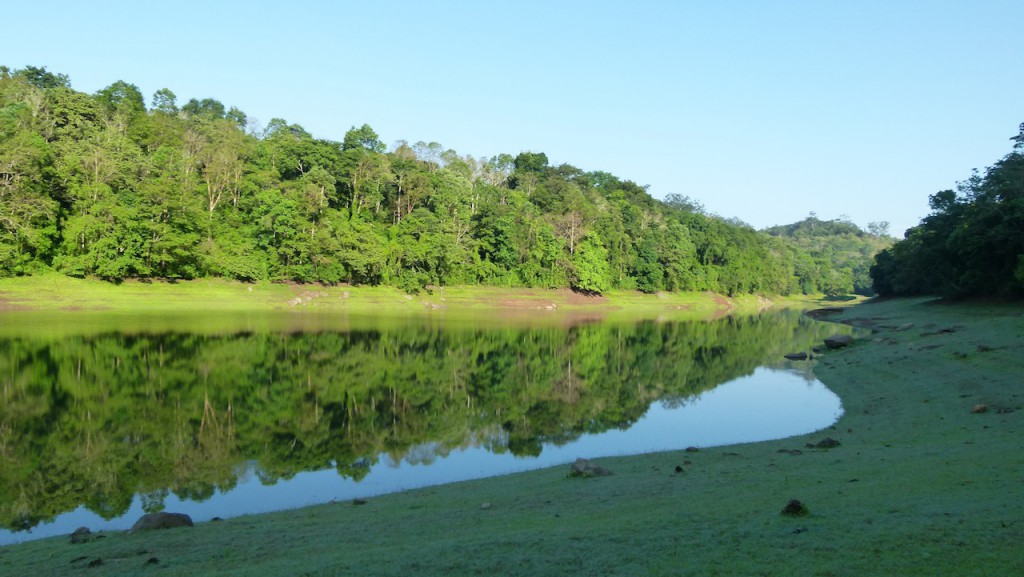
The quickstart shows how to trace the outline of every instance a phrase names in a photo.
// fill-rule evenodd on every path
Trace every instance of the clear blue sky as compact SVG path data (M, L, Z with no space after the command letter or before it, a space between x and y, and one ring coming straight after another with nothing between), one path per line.
M171 88L181 105L190 98L213 97L265 123L276 116L303 126L317 137L339 140L352 125L370 124L385 142L429 140L477 157L525 151L545 152L553 163L609 172L646 186L657 199L676 192L701 201L709 211L748 222L758 228L798 221L813 211L824 220L846 215L859 225L886 219L897 236L928 214L927 195L953 186L1007 154L1024 114L1024 2L1018 0L818 1L413 1L85 2L75 1L9 2L3 9L0 63L16 69L30 64L69 75L74 88L92 93L120 79L137 85L148 99L158 88Z

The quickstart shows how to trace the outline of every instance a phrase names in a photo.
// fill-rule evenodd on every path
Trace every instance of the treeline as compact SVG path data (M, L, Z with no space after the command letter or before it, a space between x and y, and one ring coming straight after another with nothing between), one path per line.
M27 275L51 269L76 277L93 276L105 279L227 277L232 279L394 285L411 292L428 285L477 284L536 287L566 287L597 293L611 289L787 294L798 292L851 292L857 287L855 268L811 253L799 243L705 213L697 202L674 194L664 202L653 199L642 186L601 171L586 172L570 165L551 166L543 152L480 158L461 155L438 144L397 142L389 151L369 125L351 129L341 142L315 138L302 127L278 118L255 130L243 112L213 99L191 100L181 106L170 89L157 90L148 109L139 88L121 80L91 95L72 90L67 77L31 66L15 71L0 66L0 276Z
M882 295L936 295L952 297L996 296L1014 298L1024 296L1024 123L1014 138L1013 151L980 174L976 170L968 180L958 183L957 190L944 190L929 197L931 212L919 225L908 230L904 239L877 255L871 273L876 291Z
M813 212L805 219L793 224L767 228L764 232L770 235L786 238L797 248L794 258L795 273L800 282L800 291L805 294L820 293L834 295L852 293L867 296L874 294L870 273L870 267L876 254L892 245L894 241L889 233L889 224L883 221L869 223L867 232L842 217L828 221L819 220Z

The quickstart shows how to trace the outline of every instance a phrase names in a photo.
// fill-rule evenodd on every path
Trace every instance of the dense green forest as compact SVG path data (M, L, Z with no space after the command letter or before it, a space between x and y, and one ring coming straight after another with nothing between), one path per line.
M28 275L49 269L77 277L186 279L213 276L231 279L393 285L412 292L428 285L473 285L563 287L594 293L617 289L779 294L864 292L863 271L887 235L864 233L852 225L839 227L837 245L813 235L765 234L742 223L707 214L698 202L678 194L656 201L638 184L601 171L587 172L566 164L551 166L545 154L532 151L477 159L432 143L397 142L389 150L370 126L353 127L340 142L316 138L302 127L276 117L257 130L242 111L210 98L179 104L171 89L156 90L149 108L137 87L121 80L91 95L73 90L66 76L30 66L16 71L0 66L0 276Z
M791 310L703 322L591 323L569 328L492 329L441 329L436 326L370 327L349 331L208 334L129 332L0 339L0 374L4 375L0 411L0 528L25 529L82 505L108 519L126 513L136 492L142 492L147 508L159 509L169 493L199 501L235 486L247 463L256 462L262 482L271 483L302 471L335 468L342 477L361 479L378 459L432 458L413 449L429 444L440 454L473 444L521 456L540 454L544 443L562 444L582 435L630 425L658 400L676 405L765 364L781 362L783 353L807 349L837 330Z
M843 218L829 221L821 221L813 214L798 223L764 229L768 234L789 239L796 248L794 268L796 276L801 282L800 290L804 293L842 294L852 292L866 296L874 294L869 270L872 259L878 252L891 246L892 242L886 222L870 222L867 233Z
M1010 297L1024 296L1024 123L1018 135L1011 139L1015 143L1012 151L982 173L976 171L955 190L944 190L929 197L931 212L919 225L908 230L904 239L877 255L871 273L876 291L882 295L904 295L927 294L957 297L987 296Z

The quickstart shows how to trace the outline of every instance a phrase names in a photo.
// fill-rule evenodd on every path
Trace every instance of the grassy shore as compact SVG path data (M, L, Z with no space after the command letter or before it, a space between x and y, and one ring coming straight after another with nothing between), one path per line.
M392 287L306 285L282 283L244 283L221 279L182 281L127 281L117 284L91 279L77 279L54 273L30 277L0 279L0 335L57 334L121 330L178 330L186 326L190 332L221 333L239 330L308 331L352 327L364 321L379 327L382 322L435 322L447 324L563 325L596 320L633 322L639 319L703 320L731 314L754 313L773 306L808 308L824 301L803 297L767 299L747 294L734 298L712 293L661 293L650 295L632 291L613 291L603 295L585 295L566 290L483 287L434 287L410 295Z
M815 434L771 442L597 460L615 473L609 477L569 478L567 466L376 497L361 505L347 502L201 524L191 528L132 534L120 533L79 545L59 537L0 548L0 575L513 575L930 575L1024 575L1024 321L1023 308L1000 305L948 305L920 300L896 300L855 306L832 317L875 330L846 349L817 357L815 373L842 398L845 414L835 426ZM809 515L790 518L779 513L792 498L808 506ZM829 449L807 447L827 437L842 443Z
M737 310L757 310L771 304L765 299L748 295L732 298L706 293L663 293L648 295L633 291L612 291L602 296L590 296L563 290L482 287L432 287L415 294L407 294L393 287L351 286L346 285L332 286L265 282L247 283L222 279L205 279L175 282L130 280L118 283L72 278L54 272L37 276L0 279L0 312L30 311L201 312L341 312L375 314L403 314L431 311L447 314L497 309L530 313L622 311L635 315L654 312L683 311L699 317Z

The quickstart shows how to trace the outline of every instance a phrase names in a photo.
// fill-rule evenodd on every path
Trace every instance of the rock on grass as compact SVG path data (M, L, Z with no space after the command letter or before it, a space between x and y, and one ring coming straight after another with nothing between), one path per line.
M132 532L144 530L162 529L187 526L193 526L192 520L187 514L176 513L159 512L144 514L131 528Z

